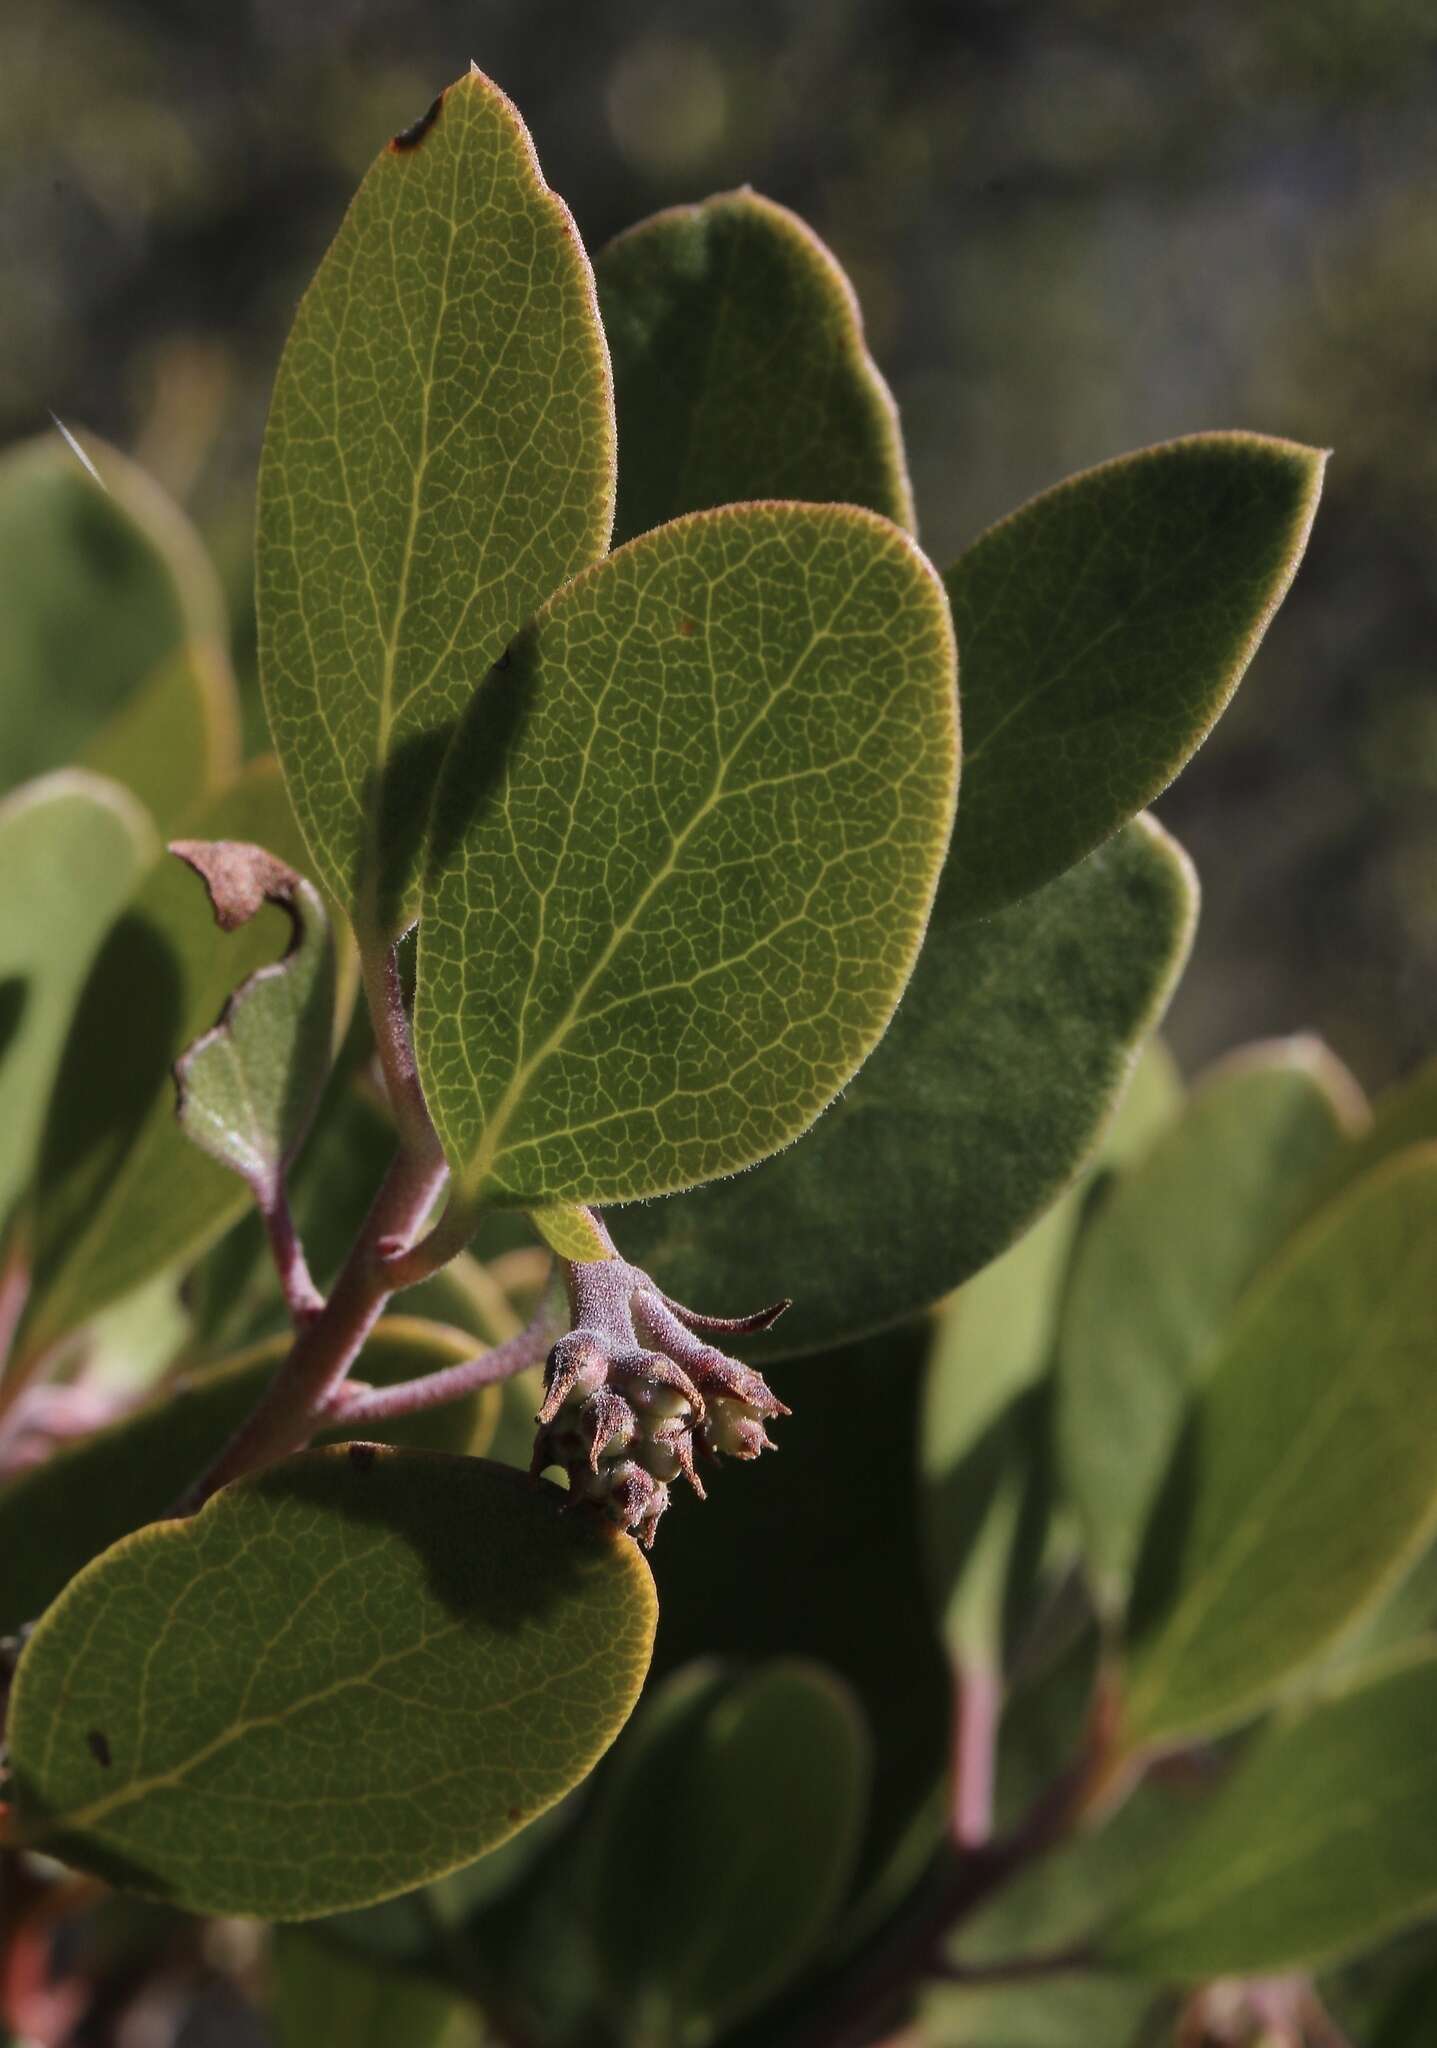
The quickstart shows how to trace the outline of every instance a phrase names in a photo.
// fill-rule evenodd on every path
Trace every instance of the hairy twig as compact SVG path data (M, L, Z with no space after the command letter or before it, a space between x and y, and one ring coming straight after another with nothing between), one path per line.
M420 1091L396 961L391 947L378 971L366 960L364 981L401 1143L327 1302L305 1318L292 1348L263 1397L208 1470L177 1504L176 1513L194 1512L219 1486L304 1446L333 1409L338 1392L389 1299L398 1288L428 1276L459 1247L422 1257L423 1245L405 1256L447 1182L447 1167Z

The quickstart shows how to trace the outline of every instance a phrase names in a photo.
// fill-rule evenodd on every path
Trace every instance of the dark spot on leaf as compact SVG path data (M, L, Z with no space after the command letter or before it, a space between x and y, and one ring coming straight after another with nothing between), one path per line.
M445 96L442 91L419 118L392 138L389 147L393 153L404 153L414 149L420 145L439 116Z
M359 1472L368 1472L374 1465L377 1455L376 1445L365 1443L354 1443L349 1446L348 1455L350 1464Z
M512 1807L508 1811L508 1818L511 1823L517 1824L521 1822L524 1817L522 1808Z
M86 1737L87 1746L91 1754L101 1767L108 1769L112 1762L112 1755L106 1734L99 1730L90 1730Z
M697 630L697 622L690 618L685 618L680 622L679 631L684 638L693 637Z

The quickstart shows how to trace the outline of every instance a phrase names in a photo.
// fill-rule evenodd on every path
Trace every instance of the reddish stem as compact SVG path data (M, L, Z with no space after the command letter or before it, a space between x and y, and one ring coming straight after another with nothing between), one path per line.
M1003 1699L1002 1683L996 1672L974 1665L959 1665L954 1673L954 1724L950 1827L953 1841L960 1849L973 1850L987 1843L992 1836L997 1739Z
M453 1401L481 1388L509 1378L542 1360L562 1328L563 1316L547 1301L524 1331L472 1359L416 1379L383 1387L341 1387L331 1418L346 1426L387 1420Z

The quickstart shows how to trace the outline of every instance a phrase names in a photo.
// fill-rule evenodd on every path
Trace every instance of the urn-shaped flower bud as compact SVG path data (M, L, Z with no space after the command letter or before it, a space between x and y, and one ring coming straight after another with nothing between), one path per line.
M603 1269L603 1286L590 1282L596 1313L557 1341L549 1355L533 1463L536 1474L557 1465L565 1471L574 1497L596 1504L649 1548L678 1477L704 1497L695 1458L728 1455L749 1460L772 1445L763 1424L787 1411L756 1372L701 1340L640 1273L616 1260ZM636 1324L649 1344L638 1342Z

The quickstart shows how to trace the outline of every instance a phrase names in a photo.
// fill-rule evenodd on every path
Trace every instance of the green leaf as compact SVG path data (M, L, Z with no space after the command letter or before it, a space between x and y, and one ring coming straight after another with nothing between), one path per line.
M70 769L23 786L0 804L0 1010L0 1226L31 1178L46 1105L71 1012L103 934L158 848L149 820L125 790L110 782Z
M455 741L436 799L433 858L420 932L416 1040L426 1095L453 1168L459 1206L621 1201L690 1185L749 1164L797 1136L854 1071L886 1026L918 952L949 830L958 768L953 650L941 588L914 545L891 524L850 508L766 504L693 515L633 542L563 590L513 646L510 667L482 685Z
M938 1314L925 1384L921 1463L927 1487L946 1490L965 1456L1007 1406L1045 1376L1051 1366L1063 1288L1079 1226L1091 1197L1091 1171L1065 1192L1013 1246L954 1292ZM1183 1088L1169 1052L1157 1039L1144 1048L1090 1167L1096 1172L1113 1168L1142 1152L1180 1113ZM942 1559L948 1548L937 1527L933 1532L934 1559Z
M1304 1215L1310 1187L1365 1112L1360 1092L1345 1070L1317 1041L1299 1039L1255 1046L1220 1064L1195 1092L1182 1118L1117 1186L1082 1236L1068 1293L1059 1343L1057 1437L1065 1489L1080 1518L1090 1573L1102 1605L1111 1611L1124 1603L1147 1519L1191 1398L1241 1296Z
M192 660L206 676L215 745L225 729L232 735L238 711L226 653L227 631L218 581L199 540L183 514L139 468L89 434L82 459L55 432L22 444L0 459L0 779L5 788L82 756L103 725L173 657ZM94 759L88 764L126 777L126 761ZM145 801L155 785L146 771Z
M1370 1123L1334 1156L1309 1190L1305 1214L1314 1214L1324 1205L1356 1184L1360 1179L1410 1147L1437 1141L1437 1059L1424 1065L1403 1082L1385 1091L1374 1101Z
M451 2042L481 2039L477 2026L466 2032L470 2009L452 1993L400 1970L375 1967L308 1933L282 1927L276 1930L271 1952L272 1997L271 2014L278 2048L451 2048Z
M1154 2039L1148 2021L1153 2000L1150 1987L1076 1970L1049 1980L973 1987L948 1986L926 1990L921 2005L923 2042L949 2048L949 2044L981 2044L981 2048L1131 2048L1145 2048Z
M546 1244L562 1258L586 1262L603 1261L613 1256L590 1212L581 1205L555 1204L530 1210L531 1219Z
M677 1298L701 1304L791 1296L796 1305L771 1334L752 1345L757 1358L810 1348L892 1322L946 1293L1007 1249L1072 1179L1097 1141L1140 1043L1157 1021L1187 956L1197 895L1187 858L1151 820L1143 819L1036 897L985 923L967 923L954 909L949 858L917 969L888 1034L844 1094L799 1146L747 1175L614 1219L619 1245Z
M1081 473L1035 499L983 535L951 568L947 580L963 662L964 809L953 852L955 898L967 916L982 916L1034 890L1088 853L1160 792L1179 772L1224 709L1295 574L1315 512L1325 457L1316 450L1251 434L1216 433L1175 440Z
M1437 1312L1437 1146L1405 1154L1309 1224L1241 1304L1211 1367L1147 1532L1134 1599L1123 1714L1127 1746L1165 1745L1234 1724L1255 1713L1395 1581L1437 1531L1437 1493L1429 1447L1437 1424L1437 1379L1432 1372L1432 1333Z
M565 1512L562 1493L480 1460L355 1445L299 1456L223 1490L192 1520L155 1524L118 1543L78 1577L29 1638L14 1682L7 1730L20 1837L82 1868L192 1910L296 1919L371 1902L456 1868L506 1839L586 1775L632 1710L650 1657L655 1616L651 1578L633 1542L597 1520Z
M203 893L177 861L156 866L108 933L81 992L46 1118L35 1185L33 1287L16 1357L22 1365L156 1272L194 1258L242 1212L249 1197L234 1177L192 1144L176 1122L172 1063L216 1018L234 986L281 954L291 931L283 913L268 907L239 932L219 931ZM290 863L302 854L290 807L273 761L256 762L197 819L203 837L260 843Z
M1374 1945L1403 1926L1437 1912L1437 1754L1431 1737L1437 1714L1437 1650L1427 1644L1367 1672L1299 1715L1280 1718L1256 1738L1209 1809L1119 1913L1101 1945L1104 1960L1143 1975L1189 1980L1274 1973L1311 1966Z
M781 1451L714 1482L702 1508L669 1517L653 1558L664 1614L656 1678L702 1656L753 1660L794 1655L823 1663L854 1688L873 1739L874 1785L859 1885L872 1887L915 1847L919 1862L936 1841L938 1788L948 1759L949 1673L925 1600L920 1497L913 1478L927 1324L916 1322L867 1343L792 1362L773 1376L776 1393L794 1408L793 1418L776 1429Z
M589 266L566 206L543 182L528 133L507 98L475 68L440 95L424 122L394 140L373 164L301 305L278 372L260 471L257 576L261 677L273 736L316 869L371 942L391 940L413 920L425 819L439 761L476 684L541 601L607 547L614 503L614 429L608 364Z
M634 2048L663 2048L680 2040L698 2048L783 1987L811 1952L844 1896L852 1873L867 1799L868 1753L863 1719L850 1692L822 1667L784 1659L727 1684L680 1673L653 1702L629 1743L594 1824L594 1936L614 2020ZM643 1911L634 1911L635 1868L642 1869Z
M747 188L660 213L620 235L594 262L602 314L613 362L620 454L616 544L683 514L742 500L787 499L862 505L911 530L916 522L896 411L886 384L866 348L860 311L850 283L830 251L796 215Z
M174 841L170 850L192 867L206 886L220 931L231 932L248 923L266 902L283 910L293 926L289 949L280 961L257 970L227 1001L219 1021L182 1054L174 1067L179 1125L201 1148L244 1180L262 1210L272 1210L283 1192L286 1172L309 1126L330 1062L334 1008L334 958L324 906L314 887L263 848L243 842Z
M79 1570L117 1540L166 1515L248 1416L291 1348L291 1335L270 1339L219 1365L174 1381L143 1408L22 1474L0 1493L0 1553L6 1556L4 1587L0 1600L0 1634L14 1631L47 1609ZM443 1369L473 1356L478 1348L469 1333L405 1315L386 1318L374 1329L353 1371L356 1380L386 1386ZM488 1449L499 1420L502 1392L496 1385L435 1409L364 1426L364 1435L380 1441L440 1451L480 1453ZM319 1442L342 1442L356 1433L340 1425L320 1435Z
M123 782L140 798L168 836L232 781L240 766L239 711L233 679L229 670L192 645L170 656L153 676L127 699L84 749L82 765Z

